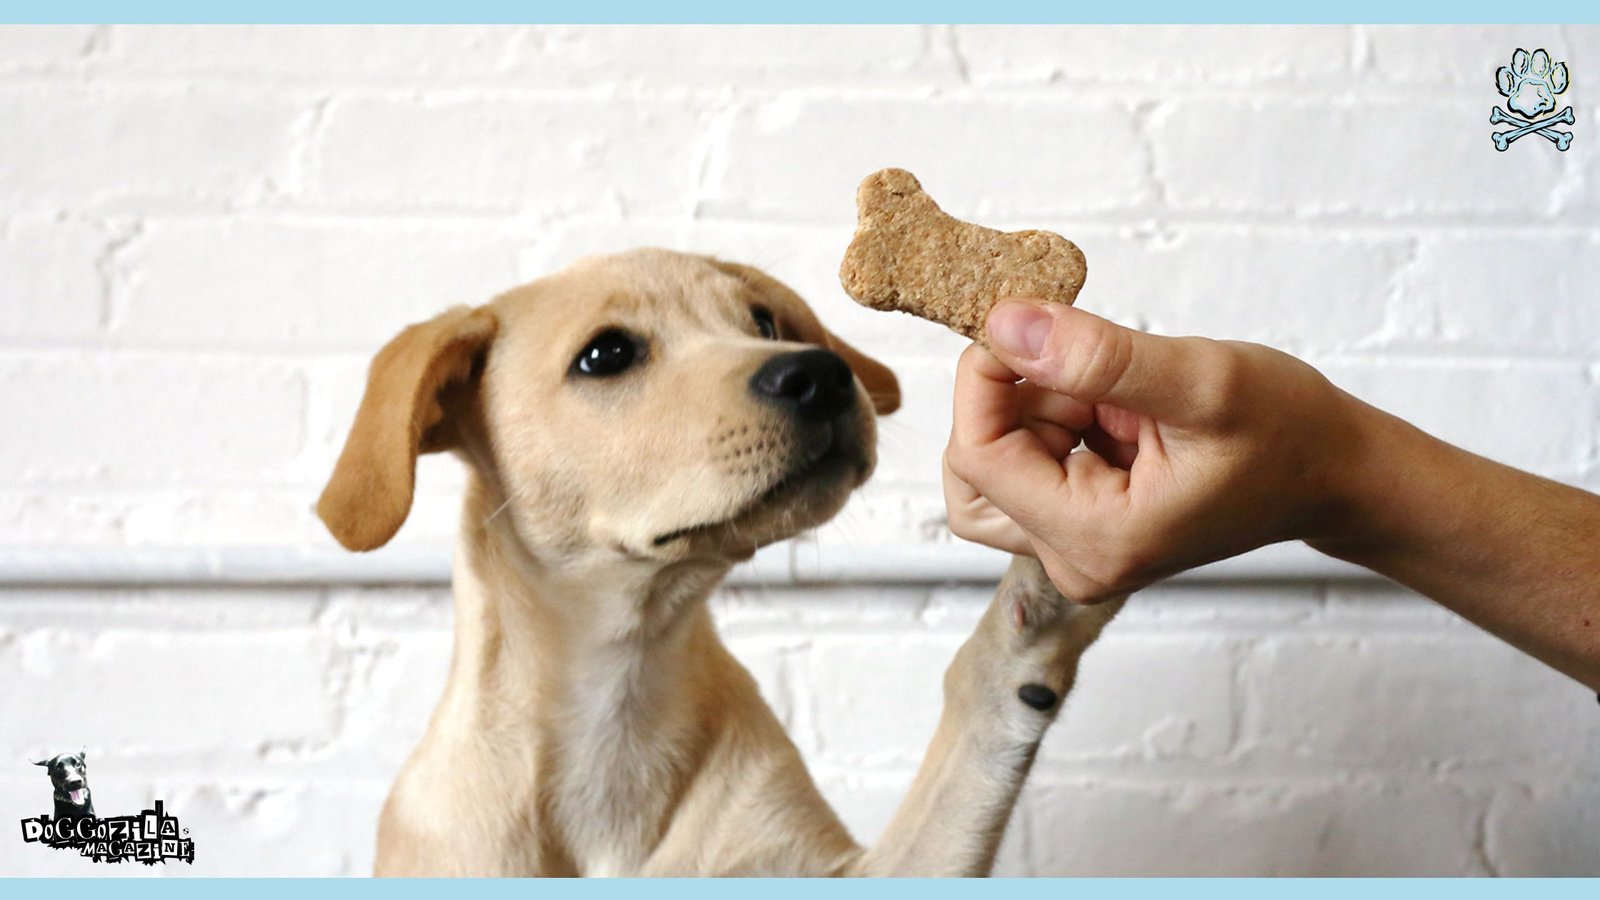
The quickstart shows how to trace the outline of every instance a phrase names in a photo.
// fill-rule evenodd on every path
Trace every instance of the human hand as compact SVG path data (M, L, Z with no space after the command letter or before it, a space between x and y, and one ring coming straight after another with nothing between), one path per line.
M963 353L957 372L952 433L943 463L950 528L957 536L1015 553L1037 556L1062 594L1081 603L1115 598L1174 573L1278 541L1324 537L1340 529L1371 443L1364 426L1373 410L1336 388L1307 363L1258 344L1144 335L1067 305L1009 300L996 306L986 323L993 353L976 344Z

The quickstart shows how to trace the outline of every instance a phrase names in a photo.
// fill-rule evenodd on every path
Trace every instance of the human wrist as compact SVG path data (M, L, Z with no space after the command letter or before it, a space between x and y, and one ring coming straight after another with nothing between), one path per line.
M1349 429L1343 457L1331 465L1329 515L1303 537L1306 543L1321 553L1383 572L1387 569L1386 559L1406 557L1438 530L1425 519L1448 515L1438 507L1440 492L1433 489L1442 479L1449 480L1460 452L1405 421L1341 392Z

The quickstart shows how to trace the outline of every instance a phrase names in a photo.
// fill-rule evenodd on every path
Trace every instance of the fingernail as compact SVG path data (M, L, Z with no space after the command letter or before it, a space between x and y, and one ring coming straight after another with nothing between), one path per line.
M1038 359L1043 355L1047 339L1053 324L1052 316L1038 306L1023 302L1007 301L996 306L988 316L987 327L989 335L997 348L1024 359Z

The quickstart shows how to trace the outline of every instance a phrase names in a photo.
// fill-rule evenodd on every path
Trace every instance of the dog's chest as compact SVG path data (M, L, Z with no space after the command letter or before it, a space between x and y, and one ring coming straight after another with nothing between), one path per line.
M589 876L622 876L640 873L661 836L671 801L675 773L670 754L663 754L663 746L650 746L652 738L614 724L572 738L565 749L563 771L555 793L555 810L570 853L581 874Z
M604 693L616 692L605 702L569 711L558 754L558 774L554 784L555 817L579 873L589 876L623 876L640 873L663 835L686 758L680 730L646 689L612 682Z

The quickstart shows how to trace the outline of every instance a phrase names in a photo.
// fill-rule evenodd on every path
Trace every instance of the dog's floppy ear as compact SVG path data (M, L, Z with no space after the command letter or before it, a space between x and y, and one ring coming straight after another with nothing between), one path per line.
M851 346L823 326L802 298L781 282L754 267L707 258L718 269L739 278L771 302L775 312L786 312L791 315L781 317L801 330L803 339L826 347L842 357L866 389L877 414L885 416L900 408L901 396L897 378L888 367Z
M368 551L386 544L404 523L412 503L417 455L451 448L456 439L440 395L449 387L463 385L474 377L484 352L496 333L498 322L488 309L461 306L405 329L379 352L370 366L365 392L340 457L317 505L317 512L334 537L348 550Z
M39 766L47 767L50 765L50 761L48 760L37 761L33 761L33 764Z

